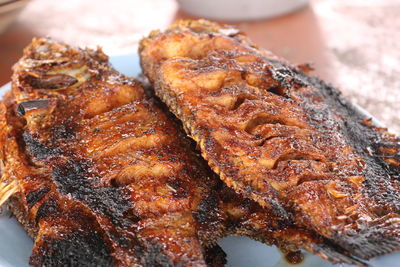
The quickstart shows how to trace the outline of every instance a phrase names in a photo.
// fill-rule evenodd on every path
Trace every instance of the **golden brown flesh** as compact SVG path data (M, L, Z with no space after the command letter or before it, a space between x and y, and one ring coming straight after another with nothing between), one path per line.
M154 86L157 95L183 123L186 130L198 144L204 157L212 168L227 185L243 195L256 201L264 207L272 209L286 218L292 218L297 224L315 232L360 258L367 259L400 249L400 139L383 129L375 127L336 90L318 79L308 76L301 70L251 43L244 34L232 28L201 20L179 22L164 32L154 32L142 41L140 49L141 63L145 73Z
M287 252L303 248L335 262L358 263L342 250L331 245L324 239L311 231L298 228L289 220L283 219L273 210L262 209L258 204L248 199L244 199L222 184L193 151L192 145L166 111L152 100L146 97L142 88L138 83L119 74L110 68L105 55L100 51L75 49L65 44L45 39L38 39L25 49L24 56L14 68L13 89L0 106L0 131L2 199L6 199L12 195L7 204L35 241L31 262L35 266L49 265L54 266L76 265L95 266L220 266L224 264L224 254L215 244L218 238L228 234L246 235L269 244L275 244Z
M9 203L11 209L35 240L31 261L34 266L200 266L222 266L225 260L223 252L217 248L206 249L204 245L213 246L223 230L222 215L217 209L219 205L201 205L215 194L211 189L213 182L191 151L188 143L175 125L162 110L146 97L140 84L119 74L109 66L108 59L101 51L76 49L65 44L38 38L25 49L23 58L15 65L11 92L7 96L1 111L1 136L2 184L8 185L5 191L14 193Z

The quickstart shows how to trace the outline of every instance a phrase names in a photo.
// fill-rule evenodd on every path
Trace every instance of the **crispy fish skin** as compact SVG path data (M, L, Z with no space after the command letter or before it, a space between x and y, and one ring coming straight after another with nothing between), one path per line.
M289 218L282 217L282 215L274 209L261 207L258 203L248 198L245 198L234 192L234 190L228 187L217 178L215 174L209 173L209 176L219 180L219 182L212 185L213 191L217 192L217 196L213 196L203 203L207 206L210 205L216 206L215 202L218 196L219 201L219 205L218 209L223 213L223 226L224 230L222 236L231 235L237 235L246 236L269 245L275 245L284 253L290 253L303 249L333 263L342 263L360 266L366 266L367 264L351 256L349 252L340 247L323 237L310 230L303 227L299 227ZM176 122L179 120L167 111L167 107L163 104L159 103L165 112ZM210 169L204 166L205 162L205 160L193 161L212 173ZM147 88L149 96L153 94L152 88ZM177 123L177 127L182 131L181 124ZM195 150L194 143L192 149Z
M8 207L36 241L30 263L36 266L73 266L221 266L225 264L224 252L214 244L219 237L229 234L246 235L265 243L277 245L286 252L304 248L337 262L358 263L354 259L327 245L324 240L305 229L300 229L275 215L273 211L267 212L256 203L248 199L244 199L222 184L194 153L191 145L167 113L151 100L145 97L139 84L113 71L108 64L106 56L100 51L75 49L65 44L45 39L37 39L25 51L25 55L14 68L13 89L0 105L0 136L2 171L1 182L10 185L17 184L17 192L8 200Z
M343 99L337 90L257 46L249 41L244 34L228 26L222 26L203 20L178 22L164 32L155 31L141 41L140 49L141 63L146 75L154 86L156 94L183 123L186 130L199 145L202 155L225 183L246 197L253 199L263 206L272 209L285 218L292 218L298 225L312 230L360 258L366 259L400 250L400 139L385 129L373 126L369 120L347 101Z
M201 165L194 163L196 156L189 148L189 144L164 112L146 97L140 84L118 73L110 67L107 56L100 50L78 49L47 39L36 39L24 50L24 55L14 67L12 90L1 105L0 122L3 127L0 134L1 143L2 176L0 181L4 184L17 184L16 191L8 202L10 208L35 240L30 263L36 266L222 266L225 262L225 254L215 246L216 240L223 232L222 215L217 206L201 204L215 194L211 189L213 179L209 178Z

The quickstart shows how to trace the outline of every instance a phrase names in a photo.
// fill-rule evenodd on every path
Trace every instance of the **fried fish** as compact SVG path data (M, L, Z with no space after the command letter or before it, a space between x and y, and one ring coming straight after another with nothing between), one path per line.
M245 197L253 199L263 207L292 220L298 225L315 232L359 258L366 259L400 250L400 139L383 128L375 127L367 117L341 96L339 91L317 78L307 74L308 68L295 66L252 43L243 33L232 27L219 25L203 20L193 21L180 21L163 32L155 31L141 41L140 50L141 64L145 74L153 85L156 94L183 123L185 130L197 143L204 158L226 184Z
M10 209L35 241L30 263L35 266L221 266L225 264L225 254L216 244L218 238L231 234L245 235L263 242L276 245L286 252L295 251L302 248L335 262L362 264L342 250L311 231L297 227L290 221L248 199L244 199L222 184L197 154L191 142L160 103L147 96L139 83L118 73L109 65L107 56L100 50L80 49L47 39L36 39L25 49L23 58L14 66L12 89L0 105L0 146L1 172L0 205L6 201Z
M11 92L7 95L1 111L1 167L2 202L7 199L10 208L35 241L30 263L36 266L223 266L226 255L215 245L216 239L222 232L221 214L213 205L201 205L214 195L208 180L212 182L200 165L192 164L196 157L188 148L188 144L171 121L145 94L140 84L118 73L110 67L107 56L100 50L78 49L46 39L36 39L25 49L23 58L15 65Z

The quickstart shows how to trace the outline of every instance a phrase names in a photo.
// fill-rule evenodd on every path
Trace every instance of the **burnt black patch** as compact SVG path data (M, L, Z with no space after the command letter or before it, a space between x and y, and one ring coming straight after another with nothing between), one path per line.
M36 135L32 135L28 130L23 133L23 139L25 143L28 153L34 158L38 160L40 160L49 159L57 156L61 153L61 149L56 147L51 147L46 145L41 142L40 141Z
M297 73L289 67L276 60L267 59L271 66L269 69L273 79L279 83L280 88L274 88L273 91L278 94L285 97L290 97L290 92L293 86L294 85L298 85L303 86L307 84L301 75L297 75Z
M42 239L42 246L35 249L30 261L31 264L37 264L41 266L79 266L91 267L104 266L114 266L114 264L109 247L106 244L104 240L99 233L92 231L82 232L84 231L74 231L57 238L57 237L44 236Z
M108 187L95 187L90 181L86 175L86 170L87 166L74 160L70 159L65 164L55 164L52 173L52 177L57 185L59 191L65 195L69 194L74 198L89 206L93 211L98 212L109 218L115 225L122 227L129 227L132 223L131 219L125 217L124 213L128 211L131 207L129 193L122 188Z
M30 209L47 194L50 190L50 188L48 187L43 187L35 191L29 192L26 198L28 206L29 210Z
M141 219L141 217L136 212L134 209L130 209L128 210L124 213L124 217L129 218L132 223L138 223Z
M160 267L173 267L184 266L180 263L175 264L168 256L163 253L162 245L155 240L151 242L146 242L144 245L136 247L135 250L136 254L139 258L141 263L143 266Z
M107 234L114 243L118 246L122 248L130 248L135 247L140 245L140 244L136 236L128 236L126 232L122 232L116 231L113 229L109 229Z
M220 266L225 266L226 262L227 264L226 256L227 256L220 246L216 245L215 246L206 248L205 251L205 258L207 266L211 266L215 267Z
M36 214L36 216L35 220L36 224L43 218L45 218L58 212L59 211L59 207L57 202L52 198L50 198L40 206Z
M54 139L62 139L67 140L75 138L75 130L73 125L69 124L63 124L55 126L52 129Z
M202 225L207 224L211 222L217 221L219 216L218 210L218 204L219 204L217 196L213 195L211 195L201 200L197 210L194 212L194 216L197 222Z

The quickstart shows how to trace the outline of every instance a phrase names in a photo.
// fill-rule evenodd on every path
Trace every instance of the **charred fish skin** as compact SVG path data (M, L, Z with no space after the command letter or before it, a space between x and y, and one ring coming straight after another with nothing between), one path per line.
M201 206L202 213L215 215L199 222L196 215L199 211L201 202L215 194L208 183L210 179L200 165L192 164L194 153L189 150L183 136L168 117L144 93L141 84L118 73L109 65L107 56L100 50L80 49L48 39L34 39L26 49L22 58L14 67L12 90L1 104L0 121L3 127L0 132L2 169L1 186L1 199L10 199L7 204L35 241L30 263L37 266L223 266L224 254L215 244L217 239L223 232L223 214L213 206Z
M280 249L283 253L295 252L303 249L333 263L342 263L360 266L367 266L365 263L351 256L349 252L339 247L328 240L307 229L298 227L292 220L284 217L274 209L264 208L254 201L248 198L244 198L225 185L210 168L207 168L207 163L200 156L193 158L192 163L203 167L207 172L208 176L214 178L208 181L210 188L217 193L218 197L214 195L205 199L199 206L207 209L200 209L195 213L198 221L204 221L210 223L204 225L208 228L211 226L210 222L217 222L215 218L215 214L209 211L216 210L222 211L223 217L224 232L222 236L231 235L237 235L246 236L268 245L274 245ZM182 123L172 114L168 110L165 104L161 103L158 98L154 98L156 103L175 123L180 132L183 132ZM191 139L183 138L189 142L188 146L197 154L196 143ZM152 88L147 88L147 90L152 90Z
M287 251L299 249L302 242L313 239L309 233L288 241L287 236L293 235L293 229L286 225L278 226L274 220L255 203L249 204L232 192L221 195L228 196L222 203L213 192L209 192L215 182L211 173L204 174L205 165L192 153L192 147L183 153L179 147L189 147L185 138L176 125L171 124L167 115L161 114L151 101L142 100L120 106L117 111L113 109L105 114L95 115L89 110L89 116L83 113L89 104L79 105L79 97L84 93L75 91L75 98L56 95L52 88L50 93L37 87L37 80L33 91L14 90L15 96L9 96L6 110L9 114L4 118L5 124L11 131L3 136L12 136L16 147L4 150L8 155L12 152L20 153L13 157L21 166L12 166L6 161L7 170L29 168L23 178L25 196L15 196L9 206L37 241L30 262L35 265L61 265L79 263L90 266L85 255L98 255L93 264L99 266L107 266L111 258L116 265L123 263L150 266L156 265L169 266L174 264L164 253L160 243L139 239L124 229L141 218L129 209L129 194L114 187L130 183L125 176L120 178L113 176L110 183L113 187L102 187L98 177L92 178L93 166L102 167L82 150L73 146L82 143L85 148L89 144L98 144L97 137L106 143L113 127L126 129L126 124L143 127L154 126L149 134L157 133L157 126L163 127L161 132L177 138L167 152L163 146L163 154L157 153L157 159L165 154L175 162L182 161L190 163L190 167L199 179L195 180L196 190L204 191L203 198L192 212L197 225L196 234L203 244L212 245L218 237L229 233L246 235L266 243L278 245ZM59 229L60 218L69 223L72 211L82 215L74 217L94 217L103 223L99 226L82 227L84 221L54 232L53 228ZM96 154L101 153L105 157L99 156L104 165L111 166L115 159L109 157L124 146L116 145L108 145L107 149L92 149ZM206 263L212 266L219 266L225 261L214 245L214 249L205 249ZM173 187L175 197L181 198L188 194L184 189L181 181L168 181L168 188ZM153 163L140 152L140 156L135 160ZM35 99L34 90L40 90L40 101L25 99ZM101 249L89 244L92 239L97 240ZM96 228L97 236L85 230ZM33 217L33 224L41 224L43 229L36 225L32 226L29 217ZM69 116L63 111L72 106ZM87 238L87 245L82 239L74 238L80 236ZM173 233L165 234L161 236L171 238ZM187 219L178 218L179 225ZM86 93L85 98L94 99L91 95ZM59 202L70 203L66 208ZM26 207L18 207L26 200ZM77 252L76 248L81 246L85 248ZM121 163L121 168L131 165ZM313 244L313 250L321 246ZM325 251L321 250L321 254L330 255ZM63 196L72 197L73 202ZM162 216L161 220L171 219ZM117 120L123 124L112 123ZM85 125L82 131L79 125ZM130 131L119 133L126 135ZM19 81L26 82L18 76ZM91 224L97 222L92 218ZM21 102L14 101L19 97ZM31 174L40 171L36 176ZM42 167L51 165L49 169ZM62 102L72 100L77 102ZM75 256L62 257L71 254ZM96 96L101 95L95 91ZM94 187L90 182L96 183Z
M146 75L154 86L156 94L183 123L186 131L198 144L204 158L225 183L246 197L250 197L265 207L270 207L285 217L292 217L298 225L306 227L325 237L355 256L366 259L399 250L400 246L399 184L400 146L399 138L383 129L374 126L335 89L318 79L307 75L301 70L267 51L260 49L236 29L203 20L178 22L164 32L155 31L141 41L140 49L141 63Z
M31 262L34 266L50 265L121 266L221 266L225 263L224 254L215 244L216 239L229 233L246 235L266 243L275 244L286 251L298 250L306 242L309 250L335 262L360 263L330 247L307 231L299 232L297 228L273 219L272 211L267 213L257 204L219 187L219 183L195 154L192 147L169 115L150 100L145 99L140 85L110 69L106 56L99 51L73 49L65 44L45 39L35 40L25 51L25 57L16 65L13 80L13 90L5 99L5 103L0 105L2 178L1 182L6 185L1 197L13 194L7 203L10 209L35 241ZM156 177L160 169L172 171L158 183L150 179ZM177 180L174 174L174 169L183 166ZM152 173L148 178L141 164ZM189 197L193 200L189 208L186 204ZM161 194L153 196L155 187ZM120 141L129 143L129 149ZM129 164L120 158L129 158ZM88 254L94 258L88 262Z

